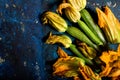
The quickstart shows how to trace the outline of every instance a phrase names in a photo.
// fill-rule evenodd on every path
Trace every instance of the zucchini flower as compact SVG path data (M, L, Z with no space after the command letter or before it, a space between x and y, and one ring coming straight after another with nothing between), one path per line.
M98 8L96 8L96 9L98 16L98 23L100 27L101 28L102 28L107 38L107 42L108 41L111 43L120 43L120 24L118 20L114 15L110 9L106 6L105 8L104 6L105 10L104 12L102 11Z
M80 19L81 15L80 15L79 11L78 11L72 6L68 3L61 3L58 8L57 11L58 12L61 14L62 14L62 10L64 9L65 14L69 20L75 23L79 23L78 24L81 29L82 31L83 29L83 31L89 38L90 40L91 38L91 42L92 40L95 44L99 45L103 45L103 43L98 37L98 36L93 33L92 30L90 30L88 26L82 21Z
M60 58L58 58L58 59L53 65L53 72L54 70L53 75L56 75L64 77L74 77L74 80L82 80L84 78L84 80L101 80L101 79L98 74L93 72L93 71L89 66L85 65L85 61L81 58L78 57L68 56L66 52L65 52L59 47L57 52ZM82 76L83 78L79 77L82 73Z
M85 65L85 61L82 59L77 57L69 56L68 56L66 52L65 52L59 47L57 52L59 56L58 60L53 64L53 72L54 70L53 75L56 76L54 75L65 77L74 77L74 78L78 77L79 79L78 75L79 77L79 65L80 63L83 67Z
M84 59L87 64L92 65L93 65L92 61L89 59L88 59L81 54L74 44L72 44L72 40L66 35L62 34L64 35L52 35L52 34L51 32L47 40L46 41L47 44L53 44L58 43L62 44L65 48L69 48L74 54L83 59Z
M75 23L81 18L81 16L79 12L79 11L76 10L73 6L68 3L62 3L62 5L61 3L56 11L61 14L62 14L62 10L64 9L66 15L69 20Z
M96 57L96 54L97 52L94 48L90 47L85 43L78 43L77 42L78 48L83 54L83 55L92 60L92 59Z
M86 7L86 5L87 1L85 0L65 0L62 2L70 3L73 7L79 11L80 11Z
M68 36L64 35L59 35L61 36L57 35L52 35L52 33L50 33L48 39L46 41L47 44L51 44L60 43L63 45L64 45L65 48L69 48L72 42L72 41Z
M68 26L65 20L57 14L53 12L48 11L46 12L42 15L41 22L42 20L43 24L47 24L48 23L54 27L57 31L61 32L65 32Z
M111 50L102 52L102 55L99 57L101 60L102 61L106 64L104 65L102 65L102 71L98 74L102 77L107 77L105 76L110 77L116 77L120 76L120 44L117 49L117 51L115 51Z
M100 76L98 76L100 75L94 72L93 71L90 67L86 65L82 66L80 64L79 70L82 75L84 79L85 80L102 80Z
M60 32L65 32L65 31L71 35L72 36L76 38L81 41L85 42L86 43L90 46L95 47L93 48L98 49L98 46L93 43L82 31L75 27L67 27L67 24L64 19L57 14L53 12L52 12L48 11L50 12L45 12L43 15L41 21L42 19L43 24L48 24L48 23L54 28Z

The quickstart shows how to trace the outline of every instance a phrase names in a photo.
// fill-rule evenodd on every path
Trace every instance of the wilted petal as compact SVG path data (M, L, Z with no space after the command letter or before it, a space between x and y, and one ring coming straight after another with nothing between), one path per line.
M73 80L83 80L81 79L77 76L73 78L75 79Z
M54 69L53 75L55 75L67 77L77 77L79 74L79 62L83 67L85 64L85 63L83 59L77 57L67 56L65 57L61 57L55 62L53 66L53 71ZM57 49L60 50L61 50L63 51L57 51L61 53L58 54L63 54L63 53L67 54L61 49Z
M83 66L80 65L80 66L79 70L85 80L101 80L101 78L97 73L93 72L93 70L88 66L87 65Z
M66 35L52 35L52 33L50 33L48 39L46 41L47 44L51 44L60 43L66 48L69 48L72 42L72 40Z
M81 16L79 12L80 11L78 11L72 6L68 3L64 3L60 4L57 10L57 13L58 11L61 15L62 13L63 8L65 12L65 14L69 20L73 22L77 22L80 18Z
M63 51L59 46L57 52L60 58L67 58L68 57L67 53Z
M42 15L41 21L42 19L43 24L48 24L48 23L54 27L57 31L61 32L65 32L66 31L68 26L65 20L57 14L53 12L48 11L46 12Z
M115 77L120 76L120 68L113 68L108 76L111 77Z
M102 56L101 54L100 58L105 64L106 65L102 68L102 72L100 72L100 76L102 77L107 76L111 76L115 75L114 73L118 73L119 71L118 72L115 70L119 70L120 66L119 67L120 64L119 63L120 53L119 55L120 44L117 50L118 51L110 51L106 52L108 51L102 53ZM119 74L116 74L117 75Z
M111 68L109 64L105 64L107 65L103 68L102 72L99 73L100 77L107 77L112 69L112 66Z
M78 48L83 54L85 56L90 59L92 59L96 57L96 53L97 53L95 49L89 46L85 43L78 43Z
M112 63L112 67L113 67L108 76L111 77L119 77L120 75L120 46L119 44L117 51L118 54L117 55L118 59ZM113 79L112 78L112 80L113 80Z
M116 76L118 77L112 77L111 80L118 80L120 77L120 76Z
M70 3L73 7L79 11L80 11L86 7L86 2L87 4L86 0L65 0L65 2Z

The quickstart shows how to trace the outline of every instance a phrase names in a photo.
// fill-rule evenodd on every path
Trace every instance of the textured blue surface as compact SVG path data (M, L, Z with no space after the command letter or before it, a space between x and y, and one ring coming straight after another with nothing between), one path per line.
M56 6L58 5L61 0L0 0L0 80L61 80L61 78L55 77L52 76L52 65L57 58L56 49L57 49L57 45L48 45L44 44L44 35L45 37L48 33L48 32L52 30L54 32L52 33L57 33L56 31L47 26L43 26L40 21L39 19L41 14L45 11L48 10L55 11ZM113 11L116 16L120 19L120 1L118 0L88 0L88 3L87 8L89 8L94 11L95 6L101 7L99 6L109 5L110 7ZM63 77L62 80L64 80Z

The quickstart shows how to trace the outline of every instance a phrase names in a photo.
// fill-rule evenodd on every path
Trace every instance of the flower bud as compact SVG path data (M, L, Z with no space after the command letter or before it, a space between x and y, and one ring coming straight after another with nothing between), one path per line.
M75 23L81 18L81 16L79 12L80 11L76 11L78 10L76 9L68 3L64 3L60 4L57 10L58 13L62 14L62 11L64 8L65 14L69 20Z
M87 4L86 0L65 0L66 2L71 4L73 7L79 11L80 11L86 7L86 2Z
M118 20L114 15L110 9L106 6L105 9L104 13L103 11L102 11L98 8L96 8L96 9L98 16L98 23L99 25L103 30L106 36L108 41L111 43L120 43L120 24Z
M89 46L85 43L80 43L78 44L78 48L83 54L83 55L90 59L92 59L96 57L96 55L97 51L93 48Z
M80 78L78 77L79 75L79 64L83 66L85 65L85 61L82 59L78 57L68 56L66 52L64 52L59 46L57 53L58 51L59 56L60 55L58 59L53 65L53 72L54 70L53 75L61 76L68 77Z
M72 41L68 36L64 35L52 35L52 33L50 33L48 39L46 41L47 44L51 44L60 43L66 48L69 48L72 42Z
M65 32L68 26L65 20L57 14L53 12L48 11L44 13L41 19L43 23L43 24L47 24L48 23L54 27L57 31L61 32Z

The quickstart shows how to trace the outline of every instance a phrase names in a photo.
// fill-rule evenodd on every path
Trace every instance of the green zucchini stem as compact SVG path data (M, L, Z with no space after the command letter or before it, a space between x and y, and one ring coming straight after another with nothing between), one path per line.
M94 34L98 36L105 45L106 43L106 41L103 34L101 29L99 27L94 21L92 17L89 12L85 9L84 9L80 11L81 17L83 20L91 30Z
M85 60L86 64L91 65L93 65L93 62L89 59L83 56L81 52L80 54L80 52L73 43L72 45L71 43L70 47L69 47L72 52L76 55L84 60Z
M84 42L90 46L96 49L97 50L99 50L98 46L93 43L81 30L75 27L69 26L66 32L77 39L83 42Z
M92 42L98 45L103 45L103 42L92 32L93 31L89 29L89 27L83 22L84 21L78 20L78 24L79 26L89 38L90 40L91 38L91 41L94 41Z

